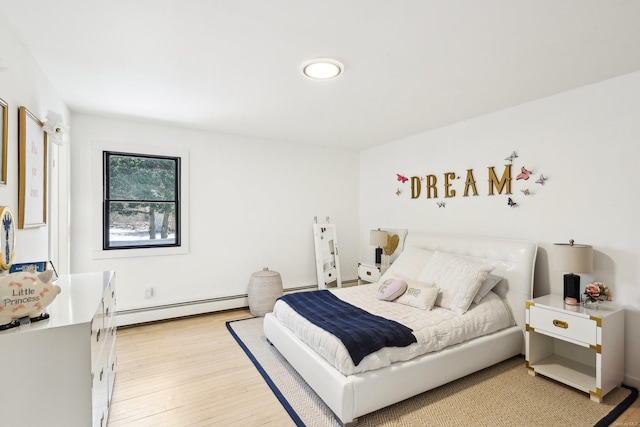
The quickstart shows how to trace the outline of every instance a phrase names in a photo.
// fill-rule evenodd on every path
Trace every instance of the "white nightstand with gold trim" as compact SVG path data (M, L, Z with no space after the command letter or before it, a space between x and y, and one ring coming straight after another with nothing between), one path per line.
M591 400L598 402L610 391L622 384L624 373L624 310L608 302L601 302L598 309L588 309L581 306L567 306L560 295L546 295L527 302L526 311L525 353L526 365L531 375L540 374L590 394Z
M380 278L386 269L386 267L382 267L381 264L358 263L358 284L369 282L377 282Z

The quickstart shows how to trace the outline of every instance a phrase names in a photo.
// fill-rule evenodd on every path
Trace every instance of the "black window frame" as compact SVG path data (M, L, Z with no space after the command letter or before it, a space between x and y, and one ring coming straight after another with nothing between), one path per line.
M103 238L102 249L106 251L135 249L168 248L181 247L181 157L177 156L171 156L135 153L116 151L103 151L103 219L102 223L103 233ZM150 244L144 244L109 246L110 239L109 208L111 202L130 202L153 203L175 203L175 243ZM110 185L109 160L111 156L133 157L162 160L171 160L175 162L174 199L170 200L118 199L111 199L109 194L110 190Z

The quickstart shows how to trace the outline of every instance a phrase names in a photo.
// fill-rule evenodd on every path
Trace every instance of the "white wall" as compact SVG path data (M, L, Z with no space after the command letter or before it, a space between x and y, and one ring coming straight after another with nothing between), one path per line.
M538 241L540 248L536 265L535 294L561 293L562 272L555 271L552 262L552 243L574 239L579 243L594 245L594 273L582 277L582 286L592 280L602 281L612 288L615 302L627 308L625 334L626 379L630 384L640 385L640 336L637 331L640 320L640 227L637 217L640 207L637 172L640 153L640 73L638 72L422 134L362 151L360 158L360 253L364 256L372 252L365 242L368 230L375 227L391 225L411 230L472 234ZM501 175L507 157L514 149L520 157L513 162L512 197L518 207L510 208L507 204L507 194L488 196L488 166L494 166ZM424 188L420 198L411 200L409 183L403 184L397 181L396 173L412 176L435 174L438 179L438 199L427 199ZM479 196L462 197L467 169L473 169ZM532 182L537 176L526 181L514 179L522 166L548 178L544 186ZM450 187L458 192L456 197L444 199L444 172L455 172L460 178ZM529 187L534 194L526 196L520 191ZM445 201L445 208L438 207L436 201ZM400 197L394 193L398 188L402 190Z
M357 275L358 197L358 152L305 146L174 127L160 124L111 119L74 113L72 133L74 144L72 152L72 228L71 247L73 272L113 269L117 272L118 310L122 311L184 302L231 297L246 294L250 275L266 266L281 273L285 289L316 284L312 225L315 216L324 221L326 215L336 224L341 257L343 279L355 279ZM129 146L134 153L137 146L168 148L177 146L189 153L188 174L190 205L183 208L190 225L188 254L181 255L122 258L103 258L93 250L100 245L100 205L91 207L92 197L101 198L102 166L91 156L96 147L114 147ZM146 287L154 287L154 296L148 300L144 297ZM246 305L246 301L232 301L231 306Z
M0 185L0 206L9 206L17 223L19 213L18 202L18 108L23 105L40 120L45 120L48 109L63 115L65 122L69 123L69 111L60 97L26 47L17 37L8 24L4 15L0 11L0 65L8 68L0 73L0 96L8 105L8 142L7 165L7 186ZM57 226L59 218L67 218L67 172L68 146L60 147L49 144L48 166L50 174L48 191L51 197L51 204L47 216L47 226L17 230L14 264L20 263L53 260L59 272L66 272L67 256L66 221L62 220L59 229Z

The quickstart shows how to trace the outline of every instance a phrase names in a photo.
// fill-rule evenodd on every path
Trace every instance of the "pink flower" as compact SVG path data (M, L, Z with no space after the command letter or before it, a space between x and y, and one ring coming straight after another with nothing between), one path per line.
M586 293L593 298L598 298L600 294L600 289L598 285L594 284L588 284L586 288Z
M599 282L595 282L587 285L584 293L590 301L594 302L599 300L602 301L612 301L611 290L604 284Z

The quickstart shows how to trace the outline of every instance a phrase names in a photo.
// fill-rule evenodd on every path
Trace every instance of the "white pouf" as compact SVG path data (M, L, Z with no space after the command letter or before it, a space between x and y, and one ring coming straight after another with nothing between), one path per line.
M263 316L272 311L278 297L283 296L283 287L280 273L265 268L261 271L256 272L251 275L248 287L248 301L251 314L255 316Z

